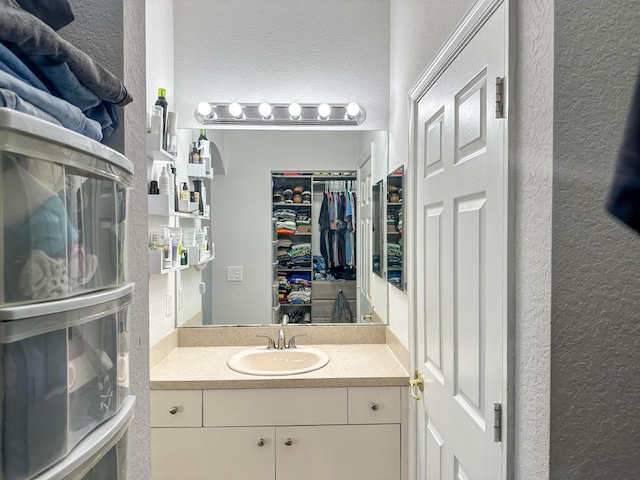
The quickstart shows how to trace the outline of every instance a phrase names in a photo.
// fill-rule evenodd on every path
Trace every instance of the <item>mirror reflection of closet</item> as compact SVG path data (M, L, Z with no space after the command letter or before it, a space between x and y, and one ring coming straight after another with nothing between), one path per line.
M388 283L404 291L405 281L403 267L404 266L403 255L404 244L403 239L403 179L404 168L403 165L387 176L386 241L386 258L387 270L386 274Z
M357 179L355 171L278 172L272 172L273 204L273 216L275 220L275 256L273 260L275 283L273 287L278 296L274 298L274 323L279 323L286 312L290 323L312 324L323 323L354 323L358 320L356 289L356 217Z
M373 273L383 278L382 263L383 255L382 255L384 243L383 238L383 215L384 197L382 191L383 185L383 181L381 180L373 185L372 190L372 264Z

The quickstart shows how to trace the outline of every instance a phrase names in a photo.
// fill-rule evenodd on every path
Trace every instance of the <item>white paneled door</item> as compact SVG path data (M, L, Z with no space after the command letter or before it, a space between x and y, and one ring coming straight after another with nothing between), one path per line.
M417 472L419 479L499 480L504 478L506 448L494 438L494 403L503 404L506 388L507 268L507 161L505 149L506 120L496 118L496 79L505 76L505 6L500 6L488 19L415 105L414 125L416 188L416 285L415 300L416 364L425 381L418 411Z
M372 279L373 272L372 257L372 182L371 153L368 153L359 164L358 171L358 197L357 202L359 207L357 213L357 236L358 240L357 249L358 254L357 267L360 274L358 278L358 309L359 315L358 322L369 322L371 317Z

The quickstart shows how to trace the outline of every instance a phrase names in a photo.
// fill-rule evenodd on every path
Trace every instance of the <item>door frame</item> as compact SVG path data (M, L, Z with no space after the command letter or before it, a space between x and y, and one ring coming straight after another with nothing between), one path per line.
M514 112L509 98L514 91L516 45L515 40L516 11L515 0L477 0L458 25L428 66L418 78L409 91L409 167L407 173L407 184L411 186L411 211L407 212L413 226L417 225L417 184L416 171L417 153L416 136L418 103L430 88L491 16L503 4L505 8L505 68L506 76L503 87L505 134L504 139L506 191L506 229L503 233L506 247L504 254L503 265L506 281L503 287L503 294L506 301L504 307L505 326L502 340L504 345L503 366L503 406L502 449L503 453L502 478L508 480L514 479L515 413L515 271L514 187L515 141L515 122L508 122ZM417 290L417 270L413 262L407 262L407 267L409 315L409 340L412 370L417 370ZM409 463L409 478L416 478L417 452L417 402L409 399L409 436L410 440ZM416 259L417 232L412 227L407 234L409 258Z

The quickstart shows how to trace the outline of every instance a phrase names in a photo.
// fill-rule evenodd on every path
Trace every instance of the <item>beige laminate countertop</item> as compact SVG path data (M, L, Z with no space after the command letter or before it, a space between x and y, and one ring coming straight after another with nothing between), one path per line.
M329 363L321 369L306 373L281 376L257 376L239 373L230 369L227 365L228 359L235 353L251 347L245 346L182 347L175 349L150 371L150 387L157 390L168 389L212 389L318 387L359 386L408 386L408 375L386 344L328 344L312 346L326 352L330 358Z

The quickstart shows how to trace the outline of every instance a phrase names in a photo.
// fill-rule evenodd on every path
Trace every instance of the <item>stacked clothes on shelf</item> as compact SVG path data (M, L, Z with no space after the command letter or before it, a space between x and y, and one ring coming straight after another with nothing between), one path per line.
M288 253L290 260L290 265L292 268L301 267L311 267L311 243L298 243L292 245Z
M280 273L278 276L278 295L279 303L284 305L309 304L311 303L311 287L310 274L305 272L299 272L288 274Z
M296 225L298 233L311 233L311 219L308 212L298 211L296 217Z
M131 102L132 98L121 81L89 56L61 37L54 31L73 21L73 14L67 0L46 1L0 0L0 107L7 107L62 126L98 141L103 141L109 138L119 125L114 106L123 106Z
M387 263L389 267L402 267L402 246L397 243L387 243Z
M289 238L279 238L277 241L277 259L280 265L284 266L288 265L290 259L289 252L291 248L293 241Z
M278 235L293 235L296 233L297 225L296 223L297 213L295 210L284 208L280 209L277 209L274 213L276 220L276 227Z

